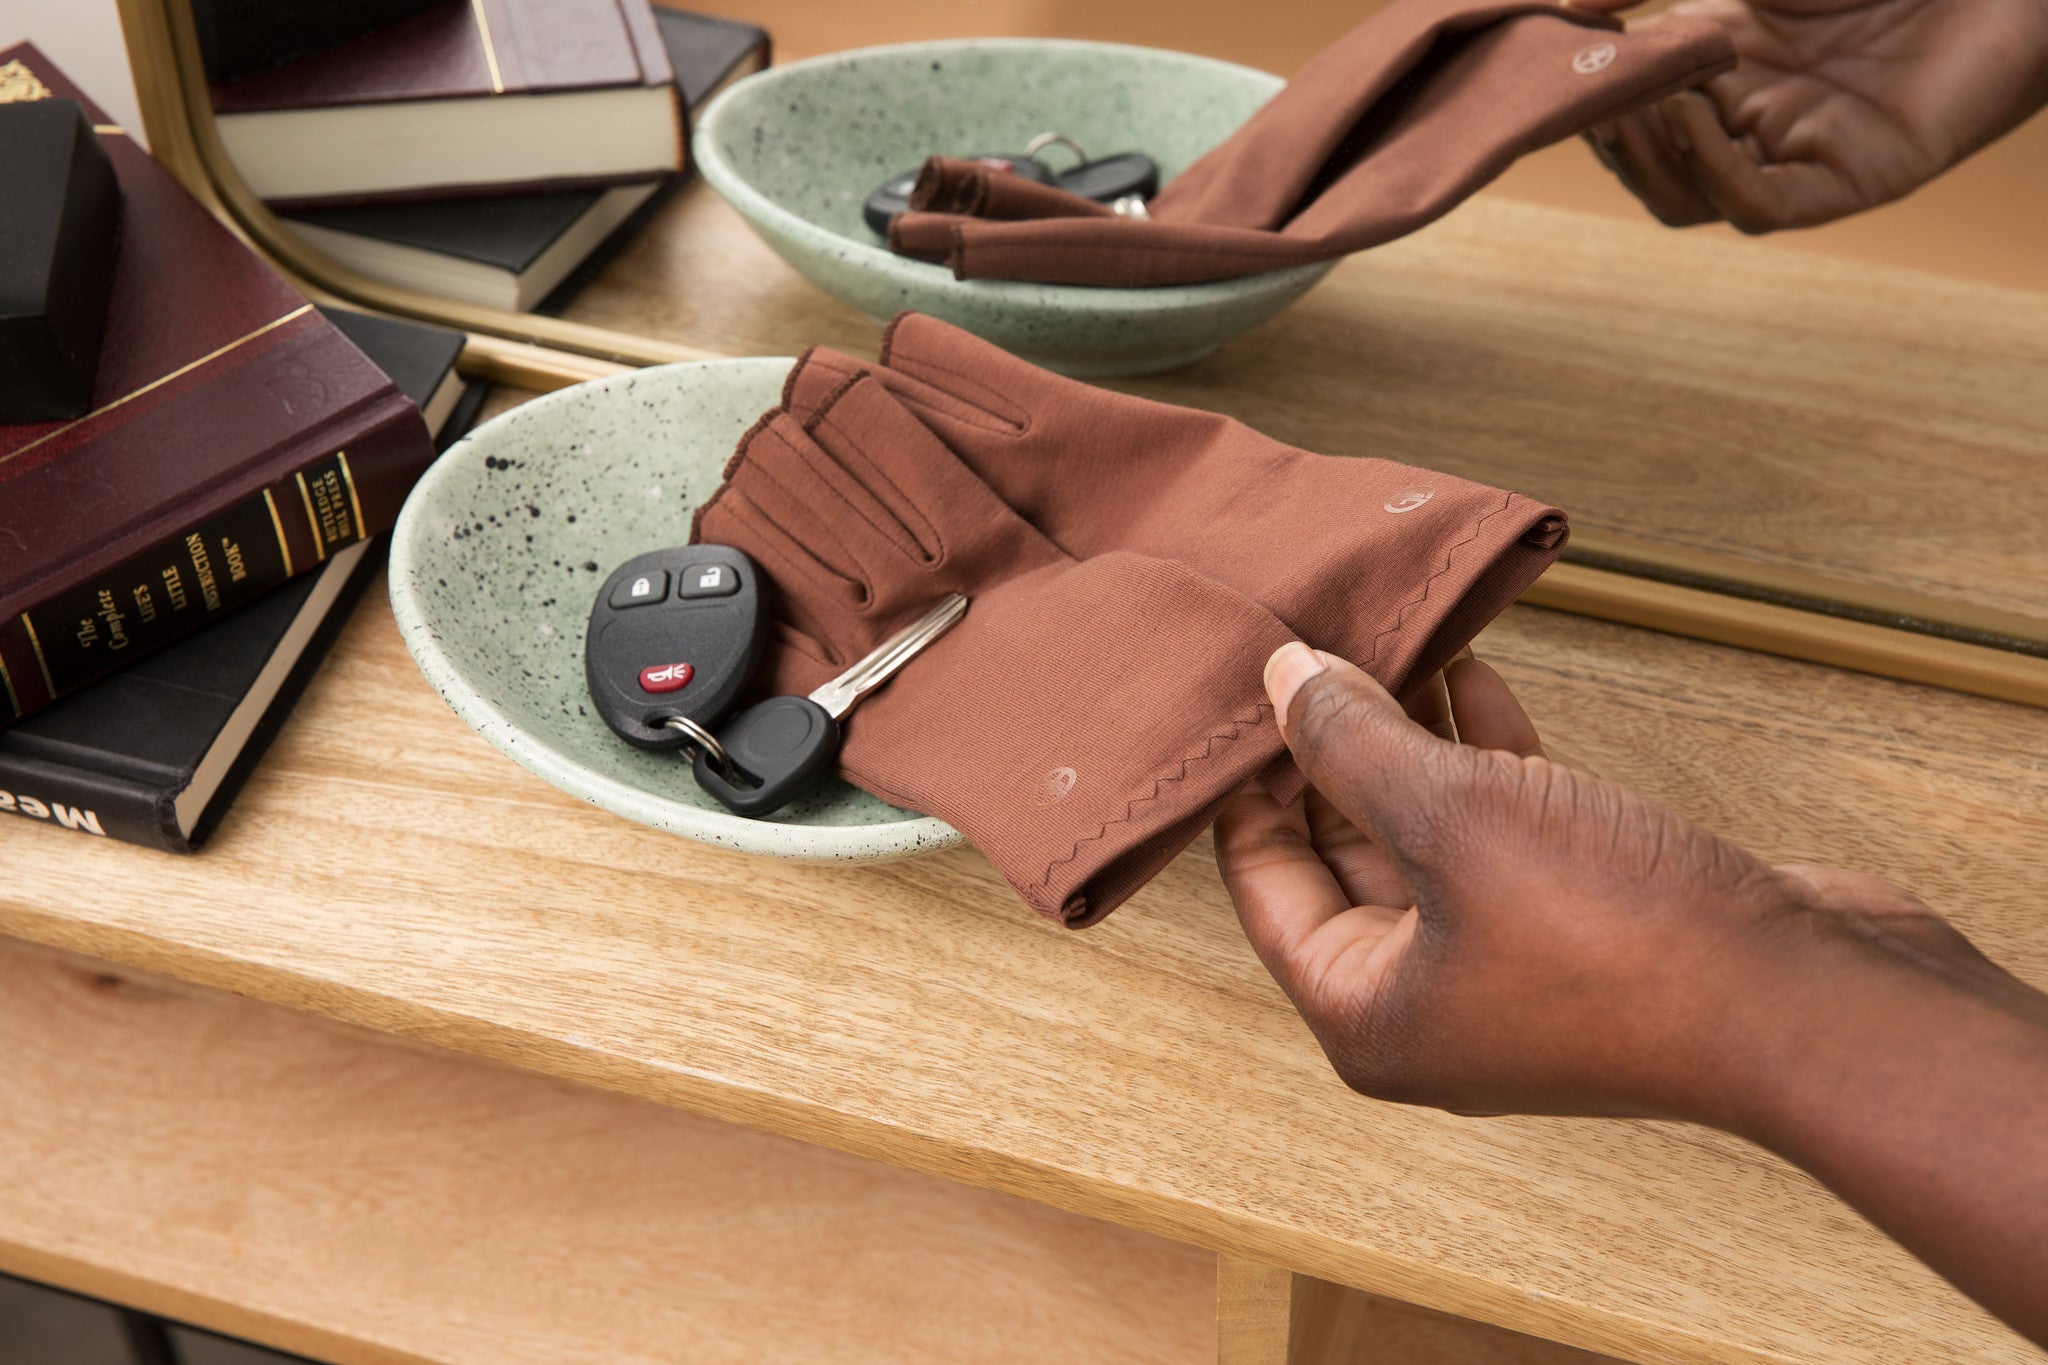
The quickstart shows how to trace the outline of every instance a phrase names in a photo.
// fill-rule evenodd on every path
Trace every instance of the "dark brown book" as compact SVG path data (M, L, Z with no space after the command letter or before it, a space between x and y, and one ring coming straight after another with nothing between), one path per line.
M550 311L562 308L654 210L675 177L660 182L548 194L495 196L299 211L287 219L292 229L335 262L378 280L458 300L511 309ZM690 118L718 92L769 64L770 36L756 25L663 7L654 11Z
M212 81L234 80L343 43L437 5L458 3L462 0L264 0L193 0L192 9L207 78Z
M433 455L421 415L394 383L117 128L99 132L123 191L124 217L91 411L77 419L0 427L0 722L35 711L390 526L408 490ZM80 100L98 126L107 118L31 45L0 50L0 65L17 61L51 95Z
M647 0L475 0L469 5L442 5L353 41L235 82L210 87L221 138L242 177L260 197L284 207L576 188L654 179L684 166L684 129L671 62Z

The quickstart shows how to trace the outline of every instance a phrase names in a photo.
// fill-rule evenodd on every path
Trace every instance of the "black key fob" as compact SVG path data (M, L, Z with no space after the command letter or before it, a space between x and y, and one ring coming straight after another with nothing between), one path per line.
M920 171L911 170L892 177L869 195L863 206L863 216L870 229L880 236L886 238L890 221L897 215L910 209L909 196ZM1034 157L1019 153L984 153L968 158L998 170L1010 172L1042 184L1053 184L1056 178L1048 165Z
M1126 152L1083 163L1054 177L1053 184L1060 189L1103 203L1113 203L1118 199L1133 195L1149 200L1159 189L1159 167L1149 156L1135 152Z
M663 724L667 718L681 716L709 730L732 708L748 682L761 653L769 619L762 578L745 553L727 546L697 545L639 555L610 575L595 598L586 635L586 680L593 703L612 731L642 749L675 749L688 742L684 734Z
M813 789L833 771L840 744L840 726L822 706L806 697L782 694L753 705L716 730L730 768L722 773L711 755L699 748L692 767L699 786L734 813L751 817L767 816Z

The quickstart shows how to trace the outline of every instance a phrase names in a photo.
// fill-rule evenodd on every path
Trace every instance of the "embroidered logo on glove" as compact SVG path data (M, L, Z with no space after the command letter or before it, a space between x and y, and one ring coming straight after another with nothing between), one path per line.
M1059 767L1050 771L1043 777L1031 796L1030 803L1035 809L1046 809L1064 800L1078 782L1078 772L1070 767Z
M1391 514L1401 514L1412 511L1428 503L1435 496L1432 489L1411 489L1389 500L1383 506L1383 510Z
M1592 75L1610 66L1618 54L1617 46L1611 42L1605 42L1583 49L1572 58L1572 70L1581 75Z

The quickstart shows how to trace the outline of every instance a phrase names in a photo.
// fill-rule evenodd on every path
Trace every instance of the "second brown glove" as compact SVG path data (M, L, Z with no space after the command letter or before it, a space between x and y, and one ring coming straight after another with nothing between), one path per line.
M900 252L947 264L957 276L1110 286L1164 285L1219 280L1330 259L1395 239L1441 216L1527 153L1707 80L1734 64L1734 49L1718 24L1675 18L1628 30L1610 16L1529 0L1396 0L1313 59L1236 133L1166 185L1148 206L1149 219L1119 216L1098 203L963 161L935 158L921 174L911 208L892 222L889 243Z

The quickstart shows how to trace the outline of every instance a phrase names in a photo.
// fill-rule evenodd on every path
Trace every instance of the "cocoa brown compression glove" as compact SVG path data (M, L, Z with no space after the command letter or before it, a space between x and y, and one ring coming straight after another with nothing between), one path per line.
M793 369L784 397L794 412L808 413L852 375L871 375L890 390L1007 504L1067 553L1083 559L1121 549L1174 560L1265 605L1303 640L1361 665L1397 695L1444 665L1551 563L1567 538L1563 513L1518 494L1386 460L1320 455L1290 447L1219 414L1122 395L1050 373L956 327L920 314L902 314L890 325L878 366L815 347Z
M819 396L803 421L778 408L752 428L693 527L693 540L731 544L749 553L773 581L776 619L764 680L774 692L806 693L844 669L951 591L970 597L966 615L846 717L839 763L845 777L886 800L938 816L968 835L1033 909L1073 926L1094 922L1128 897L1208 825L1223 799L1285 752L1260 683L1264 659L1293 635L1265 608L1173 561L1115 552L1076 562L1015 514L875 379L860 375Z
M1164 285L1218 280L1330 259L1395 239L1441 216L1526 154L1708 79L1733 65L1734 51L1720 25L1679 16L1633 31L1611 17L1550 4L1491 0L1396 0L1313 59L1237 132L1167 184L1150 203L1148 220L1119 216L1100 204L966 161L934 158L921 173L911 207L892 222L889 243L900 252L947 264L957 276L1112 286Z

